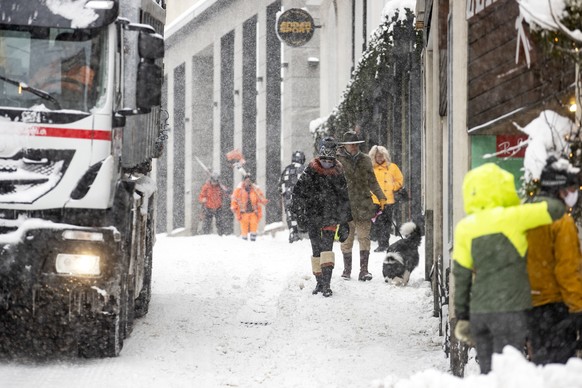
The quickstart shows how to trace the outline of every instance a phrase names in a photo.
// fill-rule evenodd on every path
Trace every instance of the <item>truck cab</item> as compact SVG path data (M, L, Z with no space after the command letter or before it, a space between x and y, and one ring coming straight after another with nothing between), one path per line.
M162 130L160 121L163 39L153 27L138 20L143 7L157 7L151 0L97 0L58 2L9 0L0 2L0 318L6 328L3 350L28 346L26 339L42 339L57 346L74 343L81 355L90 357L117 356L132 327L134 317L146 315L149 303L155 218L153 208L156 184L150 175L151 161L159 155L158 137ZM163 26L164 12L160 8L158 18Z

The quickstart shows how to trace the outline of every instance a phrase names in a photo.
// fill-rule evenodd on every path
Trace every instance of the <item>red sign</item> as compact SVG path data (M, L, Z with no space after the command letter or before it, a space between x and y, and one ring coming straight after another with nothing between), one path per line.
M496 135L496 154L498 158L505 158L509 157L516 158L523 158L525 154L526 145L522 143L527 142L528 136L526 135Z

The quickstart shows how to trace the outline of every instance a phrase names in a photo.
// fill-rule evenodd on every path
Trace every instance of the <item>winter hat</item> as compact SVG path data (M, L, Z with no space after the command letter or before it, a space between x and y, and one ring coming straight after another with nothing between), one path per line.
M294 152L292 158L292 162L302 164L306 163L305 162L305 155L301 150L300 152L299 150Z
M546 166L543 168L540 179L540 184L543 189L552 191L556 191L562 188L579 185L579 173L580 169L574 167L564 158L557 159L553 156L547 159Z
M357 144L364 143L364 140L360 140L356 132L352 131L348 131L343 134L343 136L342 140L339 144L345 145L350 144Z
M319 152L321 158L334 159L335 159L336 155L337 142L336 141L333 137L327 137L322 140Z

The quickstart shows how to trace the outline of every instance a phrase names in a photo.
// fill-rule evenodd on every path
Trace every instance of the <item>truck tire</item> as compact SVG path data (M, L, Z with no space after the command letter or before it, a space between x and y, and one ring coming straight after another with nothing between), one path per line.
M126 306L127 306L124 310L125 314L122 321L123 325L123 338L127 338L132 333L134 324L135 312L135 292L133 282L133 275L130 278L126 280L124 287L128 288L126 294L125 292Z
M135 318L139 318L145 316L149 310L149 305L151 298L152 265L153 263L153 247L154 235L152 219L153 215L152 207L150 206L146 228L146 256L144 259L144 277L141 291L135 301Z

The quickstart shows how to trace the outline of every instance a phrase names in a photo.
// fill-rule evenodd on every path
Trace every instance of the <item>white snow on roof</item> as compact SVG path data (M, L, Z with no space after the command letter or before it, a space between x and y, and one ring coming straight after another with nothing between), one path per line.
M217 1L218 0L199 0L196 2L179 17L170 23L165 26L164 34L166 38L167 38L178 31L182 28L188 23L196 18Z
M86 0L47 0L46 4L50 11L65 18L66 19L71 20L71 28L85 28L98 18L98 14L92 9L85 8Z
M539 179L543 168L546 164L548 157L553 155L559 158L569 153L569 146L565 139L569 135L573 135L575 128L575 124L570 119L550 110L547 110L540 113L540 115L523 128L514 123L517 128L529 136L528 146L525 152L524 160L525 178L527 182L533 179Z
M318 128L328 120L329 116L328 114L328 116L317 118L313 120L310 121L309 125L309 129L310 133L315 133Z
M520 8L520 14L527 23L534 28L540 28L553 31L560 30L566 34L569 38L578 42L582 42L582 32L580 29L570 30L559 21L564 17L566 10L566 0L517 0Z
M405 8L407 8L414 12L416 5L416 0L389 0L385 5L382 12L382 16L390 19L398 12L399 16L399 20L404 20L406 16Z
M545 29L556 30L558 26L555 20L554 16L559 17L564 13L565 5L564 0L517 0L520 8L520 12L526 22L531 25L533 23Z

